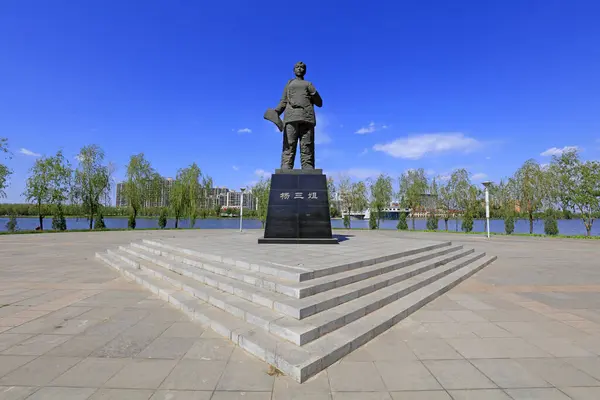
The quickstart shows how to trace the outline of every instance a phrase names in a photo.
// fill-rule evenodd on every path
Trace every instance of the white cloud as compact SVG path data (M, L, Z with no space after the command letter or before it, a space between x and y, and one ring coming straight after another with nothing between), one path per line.
M451 178L451 174L449 173L445 173L443 174L442 174L437 177L436 176L437 181L442 182L446 182L450 180Z
M474 138L468 137L461 133L435 133L433 134L427 134L415 135L397 139L387 144L377 144L372 148L376 151L384 152L393 157L398 158L417 160L428 154L437 154L451 152L460 152L464 153L472 151L481 146L481 143Z
M540 154L542 156L559 156L563 154L564 152L571 151L575 150L575 151L579 150L579 146L566 146L562 148L553 147L548 149Z
M431 176L435 175L435 171L432 169L428 169L425 171L426 175Z
M358 155L361 156L365 155L370 151L368 150L370 149L366 148Z
M252 130L249 128L242 128L237 130L238 133L252 133Z
M24 155L28 156L37 157L41 157L41 154L34 152L25 148L21 148L19 152Z
M387 129L388 125L384 124L378 127L375 123L375 122L371 121L367 126L363 127L354 132L357 134L367 134L375 132L381 129Z
M480 181L486 178L487 178L487 174L483 173L479 172L481 173L474 173L471 178L475 181Z
M266 171L262 169L259 169L255 170L255 175L256 175L263 178L269 178L271 177L271 173Z
M234 171L238 171L239 169L239 167L238 167L234 165L233 164L232 168Z
M341 171L341 175L345 175L354 178L362 180L379 176L382 172L376 169L364 168L352 168L344 171Z

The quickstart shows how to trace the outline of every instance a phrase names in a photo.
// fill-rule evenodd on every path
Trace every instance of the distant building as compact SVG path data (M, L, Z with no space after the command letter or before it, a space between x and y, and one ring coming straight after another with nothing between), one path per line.
M166 178L161 178L159 189L159 194L156 199L147 200L146 204L143 205L146 207L169 207L169 199L170 191L174 181L170 176ZM125 182L117 183L116 198L116 207L127 207L129 204L125 195ZM152 190L149 186L147 190Z
M225 187L213 187L203 192L199 200L200 206L207 209L224 208L240 208L241 192L233 191ZM175 180L172 178L162 178L160 185L160 193L157 199L148 200L144 206L147 207L168 207L170 194L171 189ZM117 183L116 198L116 207L128 207L128 202L125 193L125 182ZM243 208L256 210L256 201L250 190L244 193L244 201Z

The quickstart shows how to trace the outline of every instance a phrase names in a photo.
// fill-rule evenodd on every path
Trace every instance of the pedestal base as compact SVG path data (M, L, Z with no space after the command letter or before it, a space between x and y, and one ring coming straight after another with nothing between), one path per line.
M334 244L338 243L337 239L332 237L331 224L327 186L327 179L321 170L308 170L297 169L293 170L278 170L271 177L271 182L264 238L259 239L257 243Z
M259 244L338 244L338 238L333 238L330 239L326 238L259 238L258 241Z

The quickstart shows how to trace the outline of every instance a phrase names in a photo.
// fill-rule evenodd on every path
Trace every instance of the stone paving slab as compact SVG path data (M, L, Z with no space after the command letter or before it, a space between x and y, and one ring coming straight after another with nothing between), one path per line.
M93 259L94 252L146 238L197 240L197 231L156 232L143 231L0 236L0 400L35 399L172 399L428 399L528 399L600 399L600 270L596 267L600 251L595 241L525 238L494 238L489 242L483 238L457 235L380 232L350 232L354 235L369 235L368 240L389 236L415 240L448 240L498 255L497 261L361 348L301 385L285 376L268 376L268 366L211 332L186 320L163 302ZM235 244L235 232L216 232L218 236ZM201 232L207 238L213 231Z

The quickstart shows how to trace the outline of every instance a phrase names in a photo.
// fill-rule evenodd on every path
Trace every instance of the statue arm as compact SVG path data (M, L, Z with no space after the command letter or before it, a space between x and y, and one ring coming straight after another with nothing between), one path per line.
M279 115L281 115L284 111L286 107L287 103L287 83L284 89L282 96L279 103L274 109L277 113Z
M311 102L318 107L322 107L323 103L322 99L320 95L311 82L308 87L308 90L311 97Z

